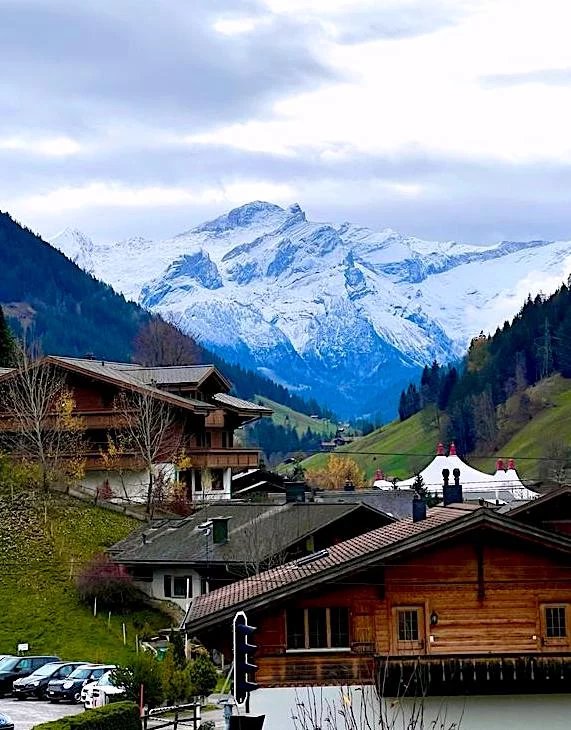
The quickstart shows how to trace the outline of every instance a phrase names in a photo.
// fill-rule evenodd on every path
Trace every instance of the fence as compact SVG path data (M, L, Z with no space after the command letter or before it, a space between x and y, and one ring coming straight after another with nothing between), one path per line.
M141 718L143 730L159 730L163 728L170 728L173 730L199 730L201 722L201 708L200 704L187 704L177 706L157 708L149 711Z

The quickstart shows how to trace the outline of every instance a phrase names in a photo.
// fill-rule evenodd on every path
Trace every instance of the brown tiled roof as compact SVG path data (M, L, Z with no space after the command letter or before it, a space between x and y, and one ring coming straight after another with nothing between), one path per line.
M237 609L256 608L324 582L337 580L408 551L423 548L473 528L485 526L566 554L571 554L571 540L569 536L552 533L536 527L522 524L485 507L464 503L429 509L426 519L415 523L407 519L374 530L330 547L327 555L302 565L295 561L229 585L194 599L185 619L187 629L192 632L223 622L232 616Z
M402 520L366 533L330 547L326 556L300 566L294 561L221 588L194 599L187 616L187 622L191 630L200 624L213 622L214 616L261 598L284 589L292 589L300 583L316 581L335 573L338 568L345 570L350 567L357 567L377 556L381 558L388 549L407 543L416 538L426 539L453 522L467 521L476 512L484 512L482 507L463 504L442 508L429 509L426 519L415 523L410 519Z

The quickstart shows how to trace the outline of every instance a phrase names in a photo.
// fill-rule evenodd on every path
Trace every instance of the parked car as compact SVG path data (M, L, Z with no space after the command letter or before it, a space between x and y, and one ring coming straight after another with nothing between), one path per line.
M47 697L51 703L55 703L62 701L67 701L75 703L80 701L81 691L84 685L88 682L99 678L106 672L115 667L110 665L85 664L75 669L66 679L53 680L48 683L47 692Z
M11 693L14 680L28 676L37 669L50 662L60 661L60 658L56 656L27 656L17 657L18 656L5 658L0 664L0 697L8 693Z
M105 680L106 681L111 670L115 668L115 665L107 671L99 678L92 681L88 681L82 688L80 698L80 702L84 705L85 709L89 709L91 701L92 693L93 689L101 682Z
M77 661L73 662L51 662L42 666L27 677L20 678L14 681L13 686L13 692L16 698L23 700L29 697L45 698L47 690L48 684L51 680L61 679L65 679L77 668L86 664L85 661Z
M118 697L125 695L125 688L114 685L113 678L112 671L105 673L93 688L88 699L85 704L85 709L90 709L104 706L112 701L116 701Z
M11 720L7 715L0 713L0 729L3 730L14 730L14 725Z

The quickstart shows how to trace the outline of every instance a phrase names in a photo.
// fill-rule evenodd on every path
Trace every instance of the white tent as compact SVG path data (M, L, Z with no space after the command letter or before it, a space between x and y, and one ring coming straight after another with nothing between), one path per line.
M450 445L449 454L445 454L444 446L440 443L437 448L436 457L420 472L424 485L429 492L441 495L443 490L443 469L449 469L449 483L454 484L454 469L458 469L460 473L460 483L463 489L463 493L469 495L470 492L478 492L503 489L508 489L516 499L534 499L538 494L525 487L519 478L512 458L508 463L508 469L504 470L502 461L498 460L495 474L490 474L476 469L465 463L457 456L454 443ZM416 476L406 480L398 482L398 488L409 488L414 484Z

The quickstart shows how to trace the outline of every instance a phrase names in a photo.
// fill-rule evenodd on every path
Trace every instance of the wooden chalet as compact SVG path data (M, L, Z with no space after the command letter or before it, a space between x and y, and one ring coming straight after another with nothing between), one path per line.
M130 571L138 587L151 598L168 601L186 610L189 599L239 580L249 574L258 573L265 568L308 555L327 546L395 521L392 516L362 504L328 504L287 502L266 504L218 501L205 506L188 518L155 520L108 549L114 561L123 565Z
M413 516L331 546L321 553L277 567L195 599L189 611L186 624L187 634L230 656L231 620L237 610L245 610L250 624L259 627L253 640L258 647L256 680L261 687L283 687L378 683L385 695L401 694L403 687L439 695L532 692L568 692L571 687L571 538L528 522L524 523L484 506L463 503L461 489L445 495L445 506L428 510L420 499L413 503Z
M234 431L247 423L271 414L271 409L229 395L231 384L213 365L202 365L146 368L136 364L112 362L102 360L47 356L33 367L53 367L64 375L66 386L72 393L75 405L74 413L82 418L86 428L86 474L83 485L93 489L107 483L115 494L140 499L148 482L148 474L141 466L140 456L133 451L123 450L114 455L112 467L103 457L111 437L117 440L123 430L125 415L117 410L117 400L121 393L138 393L168 404L175 414L175 429L181 453L187 457L187 468L179 471L172 464L170 474L187 485L188 497L193 500L208 498L230 498L232 471L258 467L259 451L254 448L245 448L235 444ZM0 434L14 429L10 414L0 412ZM0 374L0 390L12 378L18 378L18 370L7 370Z

